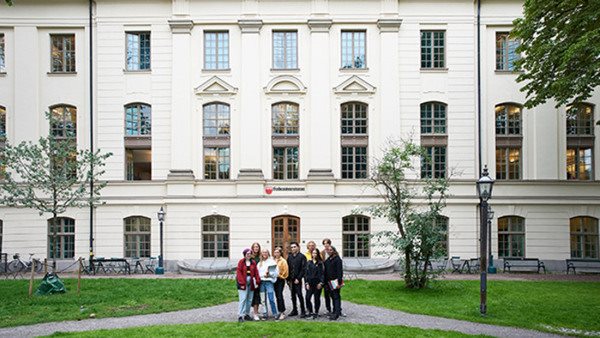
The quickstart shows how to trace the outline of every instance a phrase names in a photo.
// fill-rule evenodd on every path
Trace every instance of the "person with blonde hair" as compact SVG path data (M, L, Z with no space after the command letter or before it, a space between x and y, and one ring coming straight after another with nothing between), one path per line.
M271 307L271 312L274 318L278 319L278 310L275 302L274 287L274 283L276 282L279 275L279 271L277 263L270 256L269 250L263 249L261 253L261 258L258 267L259 275L261 280L260 289L260 293L264 295L264 310L262 319L264 320L268 319L268 308Z
M281 247L277 247L273 252L273 255L278 267L279 273L277 280L274 286L275 291L275 295L277 302L277 309L279 313L278 321L285 319L285 310L286 312L285 304L283 296L283 292L289 272L288 267L287 261L282 257L283 251Z
M308 262L309 261L312 259L312 252L316 247L316 243L313 241L309 241L307 244L307 253L306 251L305 256Z

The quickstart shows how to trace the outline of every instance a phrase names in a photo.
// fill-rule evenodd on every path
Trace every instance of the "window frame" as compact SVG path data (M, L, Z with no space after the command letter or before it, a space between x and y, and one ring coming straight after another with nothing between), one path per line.
M77 73L76 50L76 35L73 33L49 33L50 39L50 69L49 73L54 74L72 74ZM53 54L54 44L55 38L61 38L61 44L63 48L59 51L61 55L61 59L60 61L62 66L62 70L55 70L54 66L54 62L55 58ZM66 40L72 37L72 50L66 50ZM72 52L72 58L67 58L67 52ZM66 65L72 61L72 70Z
M50 113L54 115L56 109L62 109L60 117L59 122L63 122L63 128L57 128L51 124L50 127L50 135L54 138L58 140L77 140L77 124L78 110L75 106L67 104L58 104L49 107ZM72 129L73 131L73 135L69 135L66 121L67 122L66 118L68 109L73 109L75 117L73 123ZM62 136L58 136L54 135L54 130L61 130ZM70 110L69 113L74 114Z
M206 216L201 219L201 231L202 259L209 258L229 258L231 249L230 242L231 242L230 229L231 231L230 222L230 218L226 216L220 215L213 215L209 216ZM226 240L221 241L221 243L226 243L227 250L219 250L218 246L219 240L219 236L226 236ZM219 230L219 220L225 220L226 222L227 230ZM215 225L214 230L205 231L205 225ZM212 243L215 247L212 249L206 249L204 245L208 243ZM205 236L214 236L213 240L207 241ZM206 224L205 222L210 221L215 220L215 224ZM222 256L219 256L219 252L226 252L226 255ZM212 255L206 255L206 252L209 252L212 251Z
M152 37L151 30L135 30L131 31L125 31L125 72L150 72L152 69ZM139 40L137 47L137 69L130 69L128 59L129 46L129 42L128 35L137 35ZM142 41L141 34L148 34L148 64L147 68L142 68Z
M72 259L75 255L75 236L76 220L69 217L57 217L58 224L57 235L57 245L58 247L56 259ZM54 258L53 241L53 217L47 220L48 243L47 248L48 258ZM68 227L72 227L72 231L65 231ZM65 247L69 245L68 249L72 249L72 252ZM67 222L72 222L72 224L67 224ZM70 255L66 255L66 253L70 253Z
M522 258L526 257L526 221L524 217L517 216L513 215L499 217L497 221L498 252L498 258ZM522 252L519 252L520 255L513 255L514 247L516 245L518 250L519 243L517 239L522 236ZM507 249L509 256L501 255L501 242L503 243L505 242L509 244ZM506 226L507 230L500 231L501 222L505 221L507 222ZM521 223L522 231L517 231L511 226L519 225L518 223ZM501 241L501 236L506 236L506 241Z
M367 64L367 29L344 29L340 31L340 69L345 70L364 70L368 69ZM361 33L362 33L364 37L363 46L364 44L364 58L362 67L356 67L355 57L356 59L355 50L355 35ZM351 67L346 67L344 61L344 33L348 34L349 32L352 36L351 41L351 50L352 60Z
M205 146L203 149L203 172L204 176L203 176L205 180L229 180L231 177L230 173L231 171L231 149L229 146L219 147L217 146L213 147ZM216 157L216 167L214 172L212 171L209 172L207 169L207 161L206 163L207 151L207 150L211 149L215 149ZM220 150L228 150L228 156L222 156L227 159L227 171L225 172L220 170L220 159L222 158L220 154ZM216 177L206 177L210 173L214 173ZM227 175L220 175L225 174Z
M428 101L420 104L420 125L421 135L447 135L448 105L445 103L437 101ZM438 107L443 107L443 111L444 117L440 118L435 116L436 112L436 108L440 108ZM431 115L429 118L423 116L425 106L431 108ZM443 125L436 125L436 121L440 121L443 120ZM432 130L429 132L423 132L424 128L429 128ZM443 128L443 132L435 132L439 128ZM424 125L424 121L428 122L427 125Z
M6 141L7 133L7 111L5 106L0 105L0 142L4 142ZM4 146L3 144L0 148L1 148L5 147Z
M146 103L140 102L134 102L128 104L124 106L125 120L125 137L135 137L133 138L152 137L152 106ZM137 112L136 116L138 116L137 123L135 121L131 121L131 123L135 123L138 134L128 134L128 125L130 122L128 119L128 108L137 108ZM148 128L149 132L145 134L142 133L143 128L142 127L142 107L147 107L149 110L149 119L148 117L150 127Z
M589 259L595 260L600 258L600 246L599 223L598 218L587 216L577 216L569 219L570 258ZM592 222L591 226L593 227L592 232L586 232L582 230L575 231L571 231L574 225L573 222L579 221L578 226L582 229L586 219ZM595 256L586 256L586 248L587 243L591 243L591 245L595 245ZM578 245L576 252L581 252L581 256L573 255L573 237L584 240L576 240L576 244ZM586 237L592 237L588 242Z
M289 136L299 136L300 128L300 105L294 102L286 101L282 101L271 104L271 130L272 136L276 137ZM278 128L282 128L284 130L281 132L276 132L276 127L275 122L279 120L276 119L275 111L274 111L276 107L283 106L281 105L286 105L286 108L284 110L284 115L283 126L278 126ZM295 107L296 111L296 117L295 119L297 122L295 127L293 126L288 127L288 121L294 121L294 118L290 118L290 113L287 109L288 106ZM297 130L294 132L288 132L288 128L294 128Z
M203 30L203 71L225 71L230 70L230 41L229 30ZM207 58L208 53L207 42L207 35L215 34L215 41L214 52L215 59L214 63L215 67L213 68L208 67ZM219 54L219 35L223 33L226 38L227 42L226 55L226 62L224 62L220 59L225 55ZM220 63L226 63L223 68L220 67Z
M370 236L372 228L371 223L371 218L363 215L349 215L342 218L342 257L363 258L371 258L371 245ZM367 230L359 230L359 219L366 222ZM367 247L360 249L358 248L360 241ZM353 230L345 230L347 225L353 225ZM349 241L347 236L354 236L354 241ZM363 255L359 255L359 251L360 251ZM362 223L363 227L366 223Z
M151 218L143 216L138 215L136 216L130 216L123 218L123 257L128 258L150 258L152 255L152 225ZM130 224L130 226L137 226L137 231L127 231L127 220L133 220L138 222L134 224ZM129 250L131 252L135 251L135 255L128 256L128 247L128 243L132 243L135 244L135 248ZM142 251L147 249L141 249L140 246L145 243L147 244L148 255L142 255ZM148 231L143 231L141 230L141 226L148 226ZM135 240L133 241L128 241L128 236L134 236ZM140 242L141 236L147 236L147 240ZM141 224L141 220L147 221L148 223Z
M299 146L272 146L272 160L273 158L272 170L273 180L283 181L284 180L298 180L300 175L300 155ZM282 161L283 171L281 172L282 178L276 177L276 173L280 172L276 168L276 149L283 149ZM293 151L293 149L296 149L296 160L297 170L290 172L287 167L291 165L294 166L294 161L290 162L290 158L294 159L292 154L292 156L288 155L288 151ZM290 178L290 173L293 175Z
M231 129L231 108L229 104L221 102L215 101L202 105L202 134L204 138L223 138L230 137ZM206 110L213 106L214 106L215 111L215 119L210 119L206 116L209 112ZM222 111L227 113L227 119L220 119L219 117L220 107L227 107L226 111ZM223 121L227 121L226 133L220 133L221 126L218 123ZM216 128L216 134L207 134L206 131L207 128ZM215 120L215 126L207 127L207 121L211 120L209 121Z
M6 35L4 32L0 32L0 74L5 74L6 72Z
M440 228L442 221L444 225L444 229L437 229L440 236L440 240L438 242L437 246L442 247L445 255L443 256L447 259L449 256L450 249L449 244L449 225L450 227L449 217L442 215L438 215L434 220L434 226Z
M420 39L420 47L419 51L420 57L420 70L447 70L447 30L443 29L421 29L419 37ZM443 33L443 65L435 67L434 52L435 47L434 44L434 33ZM423 33L431 33L431 47L423 46ZM426 60L424 59L423 48L429 48L429 58ZM427 65L428 61L432 66L423 66L424 61Z
M271 46L272 56L272 70L295 70L299 69L298 54L299 45L298 40L298 30L287 30L283 29L281 30L274 29L272 32ZM282 60L283 67L276 67L276 58L275 35L277 34L283 34L283 49L282 54L283 62ZM295 47L293 51L293 56L294 64L288 68L287 57L289 53L287 45L287 36L291 34L295 36Z
M501 103L496 105L494 109L495 111L495 133L496 137L522 137L523 133L523 106L515 103L508 102L506 103ZM513 118L511 119L509 115L509 109L512 107L518 108L519 112L519 116L518 120ZM504 121L500 121L504 125L499 127L499 115L506 115ZM511 128L514 129L518 128L519 132L517 133L510 133ZM510 126L512 120L512 123L518 122L518 126ZM498 133L499 128L503 128L504 132ZM503 107L502 112L498 111L500 107Z
M522 147L502 146L496 146L496 180L522 180L523 158ZM516 149L519 153L518 164L518 171L516 172L517 178L510 178L512 172L514 174L513 170L511 170L511 161L510 163L511 155L511 151L515 151ZM498 159L499 157L498 152L501 152L503 162L499 163ZM500 177L501 174L506 176L504 177ZM499 168L503 168L503 170L498 170ZM514 167L513 163L512 167Z
M577 146L571 146L567 145L566 156L566 168L567 180L572 181L593 181L595 176L594 169L594 163L595 159L593 146L583 146L585 145ZM590 154L589 169L590 173L589 178L582 178L582 173L580 170L580 164L586 162L582 160L581 151L586 151L584 150L589 150L591 155ZM573 164L569 164L569 153L572 149L575 154L575 160ZM569 166L573 165L575 169L575 175L569 178Z
M591 137L595 136L594 130L595 126L594 119L594 105L586 102L583 102L578 104L574 104L567 107L566 112L566 133L568 137ZM586 119L580 118L585 112L586 108L590 110L590 118ZM575 126L570 126L570 120L574 121ZM578 132L582 129L590 131L588 133L584 132ZM575 115L575 119L569 117ZM575 114L570 112L576 110ZM574 130L576 132L570 132L570 130Z
M516 39L511 39L510 32L502 31L496 31L495 34L495 71L502 72L513 72L517 71L514 64L517 61L521 58L520 54L515 51L520 46L520 41ZM516 42L516 46L513 50L514 54L514 58L512 62L512 69L511 66L511 42ZM503 46L498 45L499 41L499 37L503 37ZM499 60L499 56L502 61L500 64ZM501 63L502 67L498 68ZM506 56L503 58L501 57Z
M368 165L369 165L368 159L369 157L368 146L358 145L354 145L350 146L341 146L341 178L345 180L361 180L368 179L369 171ZM344 162L344 157L349 155L352 160L351 162ZM356 166L364 164L365 168L364 170L357 170ZM351 149L352 154L344 154L344 149ZM344 164L351 166L352 170L344 170ZM357 150L364 148L364 154L357 154ZM365 161L363 162L356 161L359 157L364 157ZM364 172L364 178L362 175L358 178L358 173L361 173Z
M358 101L351 101L349 102L345 102L340 105L340 131L343 136L367 136L369 131L369 105L365 103ZM364 108L365 118L357 118L357 108L359 106ZM346 113L350 112L351 118L344 118L344 111L345 107L351 107ZM364 121L364 126L359 126L357 121ZM351 122L349 126L344 126L344 121L349 121ZM351 129L351 132L344 132L344 128L347 128ZM364 128L364 132L356 132L360 128Z
M427 154L421 155L420 179L431 179L446 178L448 175L448 149L447 145L442 145L438 145L422 146ZM441 171L436 169L437 164L436 159L439 159L441 155L438 153L443 149L444 151L443 158L444 160L443 165L440 161L439 164L444 166L443 176L440 176ZM430 148L431 150L431 154L429 154ZM426 168L430 167L430 169Z

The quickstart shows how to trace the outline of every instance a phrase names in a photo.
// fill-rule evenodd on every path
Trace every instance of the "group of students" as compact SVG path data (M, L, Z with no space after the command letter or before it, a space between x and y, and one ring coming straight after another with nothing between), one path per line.
M248 320L265 320L269 318L268 313L269 308L274 319L279 320L286 318L286 308L283 293L286 283L290 289L293 309L287 316L299 316L297 303L300 304L300 318L316 319L319 313L322 289L324 291L325 303L330 320L336 320L342 315L340 290L343 285L343 263L336 249L331 244L331 239L324 239L322 243L324 247L323 252L318 249L315 242L311 241L307 243L307 252L302 255L298 242L290 242L291 253L289 253L287 259L283 257L283 251L281 247L274 248L272 258L268 249L261 249L260 243L253 243L251 247L243 250L243 257L238 263L236 274L237 285L239 300L238 317L239 323ZM264 309L261 317L258 312L262 294L264 294ZM303 289L306 289L306 298L303 297Z

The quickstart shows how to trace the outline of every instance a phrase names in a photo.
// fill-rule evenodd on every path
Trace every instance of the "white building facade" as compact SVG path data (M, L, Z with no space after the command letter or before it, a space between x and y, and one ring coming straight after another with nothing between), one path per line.
M448 228L448 256L477 257L479 228L475 182L480 173L477 102L477 2L460 0L442 1L241 0L209 1L179 0L128 1L98 0L93 3L93 123L95 148L114 154L107 160L103 202L94 213L94 255L108 257L142 257L159 255L159 223L155 215L162 205L167 214L164 226L164 258L173 270L177 261L241 257L241 251L255 241L268 248L294 240L304 243L330 238L346 257L376 257L376 249L363 236L395 227L383 219L351 215L354 209L380 201L367 179L371 160L381 156L389 139L412 138L429 149L433 163L421 167L421 176L453 175L448 207L443 211ZM595 116L600 97L597 92L586 105L555 108L552 102L532 109L523 108L524 96L512 70L516 43L506 36L515 18L522 15L522 2L487 0L481 3L481 157L497 181L493 194L492 249L495 257L536 257L564 270L564 258L598 258L598 220L600 216L600 164ZM43 2L21 0L12 7L0 7L0 115L4 114L4 138L11 143L35 139L50 132L43 112L50 111L65 119L61 133L74 139L81 150L90 147L89 32L87 2L66 0ZM46 258L50 252L48 219L31 210L1 208L1 251L10 254L31 252ZM66 261L89 255L89 209L73 209L62 216L59 256Z

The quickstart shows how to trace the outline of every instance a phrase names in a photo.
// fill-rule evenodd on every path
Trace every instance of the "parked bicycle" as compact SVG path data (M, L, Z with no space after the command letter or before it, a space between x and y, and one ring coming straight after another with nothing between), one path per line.
M26 272L30 272L32 268L33 263L35 260L35 272L40 273L43 269L43 263L39 259L33 258L34 254L33 253L29 253L30 256L28 261L21 260L19 252L14 254L12 262L8 263L8 271L12 273Z

